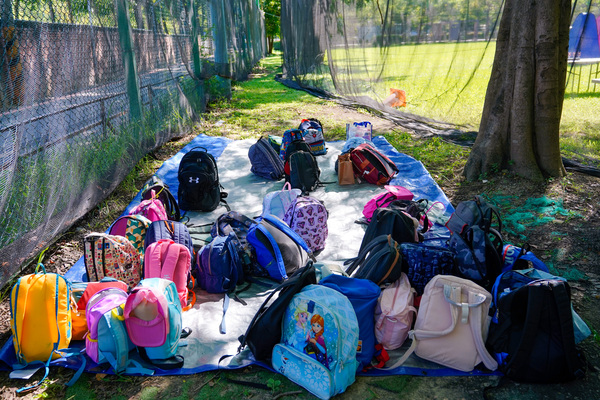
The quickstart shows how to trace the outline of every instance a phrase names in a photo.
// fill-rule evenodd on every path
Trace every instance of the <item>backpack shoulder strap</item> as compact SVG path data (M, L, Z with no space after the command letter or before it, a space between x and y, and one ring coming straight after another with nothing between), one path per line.
M569 298L565 284L561 283L553 286L552 293L557 307L561 332L563 348L565 352L565 358L569 368L574 377L581 378L585 374L585 370L581 367L584 365L577 357L577 350L575 346L575 339L574 335L571 302Z

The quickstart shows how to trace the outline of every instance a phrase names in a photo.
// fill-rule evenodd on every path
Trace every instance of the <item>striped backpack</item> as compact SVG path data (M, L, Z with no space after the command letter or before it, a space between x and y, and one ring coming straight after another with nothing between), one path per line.
M298 196L288 208L283 219L306 243L312 252L320 251L324 249L328 233L327 221L329 213L324 204L318 199L308 196Z
M272 365L275 370L306 389L321 399L327 399L343 391L354 382L359 363L356 358L359 335L359 326L353 306L346 296L335 290L321 285L308 285L292 298L286 310L282 323L283 330L281 343L274 345L272 356Z
M99 281L108 276L124 282L131 288L137 285L142 276L142 264L140 260L139 254L132 243L126 237L115 235L110 235L102 233L90 233L84 239L84 259L87 275L87 280L91 282Z

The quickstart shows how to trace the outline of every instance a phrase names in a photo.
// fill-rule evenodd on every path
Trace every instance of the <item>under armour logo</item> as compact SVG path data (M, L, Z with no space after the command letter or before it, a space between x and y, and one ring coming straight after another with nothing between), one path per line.
M194 183L198 184L199 183L199 179L198 177L194 178L193 177L189 177L189 183Z

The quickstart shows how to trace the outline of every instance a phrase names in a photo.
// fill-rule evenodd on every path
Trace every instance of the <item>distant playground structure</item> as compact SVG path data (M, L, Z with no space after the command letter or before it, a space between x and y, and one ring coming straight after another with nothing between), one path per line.
M590 91L591 85L595 85L591 88L595 91L596 85L600 83L600 79L598 79L600 59L600 16L596 17L593 13L580 13L575 19L570 29L568 55L568 77L567 88L571 88L571 91L580 91L582 82L582 75L588 76L587 86L586 91ZM583 66L589 66L588 74L583 74Z

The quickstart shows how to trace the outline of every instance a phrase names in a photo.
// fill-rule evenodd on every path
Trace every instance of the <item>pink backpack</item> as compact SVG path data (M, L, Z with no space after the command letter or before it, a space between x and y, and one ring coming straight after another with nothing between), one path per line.
M370 222L375 209L385 207L396 200L412 200L414 196L412 192L404 187L391 185L384 185L385 192L379 194L370 199L365 205L363 209L363 214L367 222Z
M287 210L284 216L283 221L304 240L312 252L323 250L328 234L327 220L329 214L325 206L321 201L309 196L298 196L292 203Z
M189 249L184 245L177 243L170 239L162 239L149 245L145 252L144 261L144 278L161 278L166 279L175 283L182 308L187 307L188 289L188 277L191 267L191 255Z
M168 220L167 213L163 204L155 195L154 190L152 190L150 199L144 200L131 211L129 215L134 215L136 214L144 216L152 222L157 221L164 220Z
M402 272L400 278L391 285L383 289L377 303L375 314L375 335L377 339L383 346L387 350L394 350L401 347L404 342L407 338L417 311L413 304L416 291L411 286L406 274Z
M475 283L469 280L449 275L436 275L426 286L422 296L414 328L409 334L412 339L412 344L403 356L392 366L384 369L392 369L402 364L413 352L419 357L439 364L444 366L466 372L471 372L481 361L491 371L497 370L498 365L495 359L490 355L485 346L489 324L488 314L492 298L491 294Z

